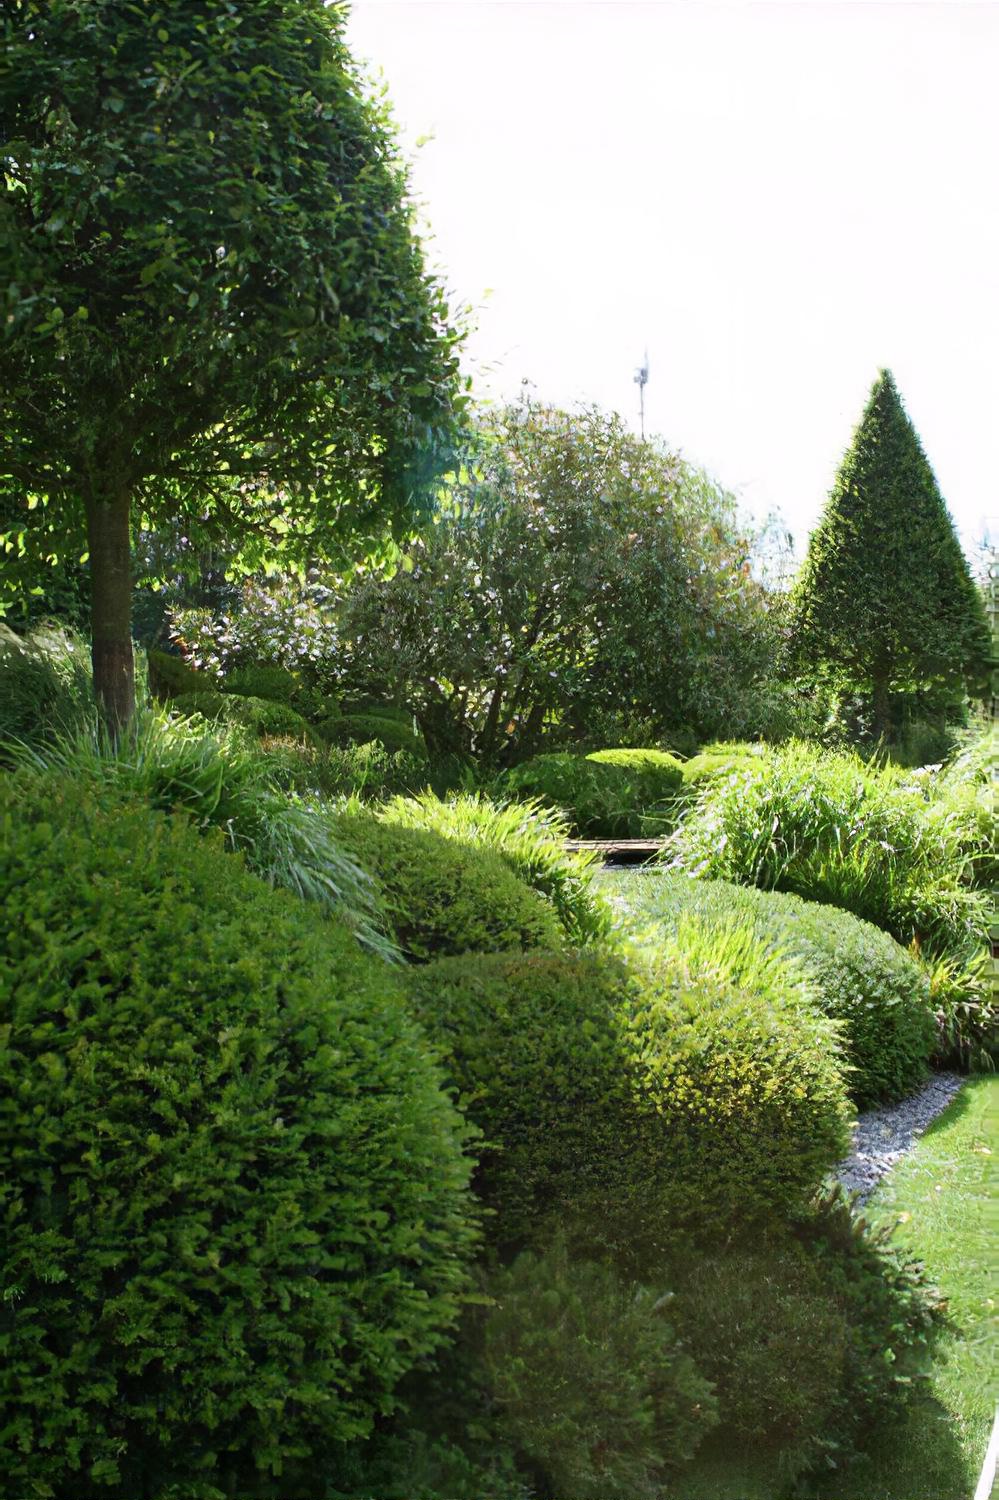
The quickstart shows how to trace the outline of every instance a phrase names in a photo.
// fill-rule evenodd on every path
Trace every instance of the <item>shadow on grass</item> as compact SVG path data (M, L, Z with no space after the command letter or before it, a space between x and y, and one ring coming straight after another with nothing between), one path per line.
M977 1479L977 1471L972 1473L955 1418L939 1400L928 1394L915 1399L900 1417L871 1431L863 1444L863 1455L841 1472L811 1481L795 1493L804 1500L968 1500Z

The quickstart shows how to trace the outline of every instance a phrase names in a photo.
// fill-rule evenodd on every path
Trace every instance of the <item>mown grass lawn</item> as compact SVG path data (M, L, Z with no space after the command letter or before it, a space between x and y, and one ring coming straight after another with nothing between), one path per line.
M928 1129L911 1154L883 1183L866 1210L873 1223L898 1222L897 1239L915 1249L947 1296L957 1332L948 1340L928 1391L912 1405L904 1419L870 1436L864 1455L844 1472L814 1482L804 1490L813 1500L971 1500L983 1460L999 1388L999 1323L997 1319L997 1268L999 1261L999 1202L995 1172L999 1154L999 1076L971 1078L945 1112ZM708 1451L699 1459L672 1500L780 1500L787 1493L778 1476L733 1460L733 1456Z

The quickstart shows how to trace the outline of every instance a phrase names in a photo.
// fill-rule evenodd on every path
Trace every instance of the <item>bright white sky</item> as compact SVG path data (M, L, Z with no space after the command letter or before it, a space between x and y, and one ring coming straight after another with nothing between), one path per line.
M778 507L802 550L880 365L890 366L968 547L999 522L999 3L787 0L354 0L347 34L354 54L383 73L407 149L414 150L413 184L431 234L430 255L457 300L475 306L477 328L466 355L479 393L513 397L527 377L539 398L564 404L592 400L638 421L634 372L647 345L646 425L737 492L757 518Z

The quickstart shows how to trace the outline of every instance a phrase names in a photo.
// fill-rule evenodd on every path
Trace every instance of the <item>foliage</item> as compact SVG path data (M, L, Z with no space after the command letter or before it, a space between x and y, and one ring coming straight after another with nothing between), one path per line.
M232 693L198 691L194 693L186 693L172 705L176 712L188 715L195 714L237 729L243 729L259 738L272 737L299 739L308 742L311 738L310 726L300 713L285 704L262 698L243 697Z
M842 1023L842 1045L849 1067L847 1079L851 1099L862 1109L880 1100L904 1098L923 1081L935 1034L930 988L924 969L890 935L842 910L784 894L739 887L723 881L695 880L659 872L630 876L622 894L639 925L650 920L672 932L688 914L704 929L725 934L734 926L751 933L773 953L793 956L813 982L815 999L825 1013Z
M417 757L401 752L391 753L377 743L339 747L276 736L265 736L261 743L261 753L265 759L268 773L280 788L305 796L318 795L328 799L355 798L368 802L421 792L430 783L446 788L454 782L454 768L440 764L429 766L425 757Z
M460 481L449 488L431 527L409 546L398 570L331 580L341 641L329 669L338 687L412 705L432 751L472 753L487 766L503 766L536 754L549 728L593 744L592 729L648 720L654 738L669 741L670 730L715 734L728 724L751 733L759 730L778 644L764 592L750 572L751 539L740 524L733 498L677 457L628 433L621 419L593 408L571 413L528 402L502 412L481 430Z
M0 33L7 65L0 83L0 149L6 185L0 205L0 426L4 432L0 489L20 510L4 535L35 551L89 550L97 692L115 723L129 718L129 524L176 526L189 540L225 538L254 567L280 549L289 560L368 549L418 516L453 454L452 413L460 384L455 344L440 286L426 275L414 233L406 178L383 103L363 87L345 44L346 13L319 0L197 0L156 12L83 0L22 0L4 10Z
M757 1455L766 1451L785 1481L827 1459L840 1466L862 1440L865 1427L910 1396L913 1382L923 1373L943 1319L939 1294L928 1285L923 1268L856 1217L839 1189L789 1226L774 1225L752 1242L741 1241L690 1260L682 1272L674 1271L676 1294L674 1317L698 1364L716 1385L722 1434L729 1445Z
M331 591L294 575L246 579L233 599L224 601L224 608L214 610L206 605L176 604L171 610L171 634L197 665L219 675L243 668L277 665L312 675L318 663L339 654L339 637L331 611L326 607Z
M717 1420L711 1388L678 1341L669 1318L670 1297L643 1286L625 1284L609 1265L571 1260L562 1241L543 1254L522 1253L509 1268L493 1272L485 1286L494 1304L485 1318L482 1339L482 1377L499 1409L499 1428L548 1480L543 1493L583 1500L658 1500L666 1475L680 1467Z
M592 838L636 837L641 833L643 817L658 810L662 816L671 816L674 791L681 778L672 768L651 768L646 765L602 761L593 757L563 753L550 753L537 756L502 773L495 781L496 794L502 798L515 797L537 802L549 808L562 811L576 835ZM624 752L635 755L649 752Z
M381 823L370 813L355 810L330 817L329 834L374 878L383 893L386 914L400 948L412 962L426 962L435 957L469 952L482 953L559 946L562 940L558 920L548 904L515 875L499 853L488 848L460 844L429 830Z
M84 724L94 709L89 663L83 642L73 633L43 621L22 637L0 622L0 763L9 757L3 742L44 743L63 732Z
M476 1500L532 1500L532 1492L517 1470L509 1450L491 1441L488 1447L480 1441L460 1445L446 1437L435 1437L413 1427L411 1419L398 1420L389 1432L377 1434L369 1443L354 1445L337 1455L335 1471L325 1490L318 1492L315 1478L307 1478L309 1500L397 1500L454 1500L474 1496Z
M372 713L362 715L344 713L325 721L322 726L323 733L331 743L340 745L374 743L379 744L391 753L403 753L416 757L426 757L426 746L421 736L415 733L411 726L401 725L394 719Z
M97 727L30 755L20 755L20 776L26 785L49 769L64 773L84 785L106 787L123 796L165 811L185 809L203 831L222 830L226 847L243 854L250 869L272 885L287 889L349 925L362 945L384 956L393 956L395 950L385 936L378 888L332 836L328 817L322 809L280 793L271 780L267 763L245 740L222 730L200 729L195 721L144 715L137 720L132 734L115 745Z
M687 873L794 892L811 900L838 905L884 928L906 945L915 936L932 951L975 952L984 939L986 900L965 882L972 874L967 825L929 815L926 784L896 769L870 767L855 756L822 751L797 742L706 787L674 838L674 864Z
M763 746L717 745L707 746L682 764L683 790L688 795L696 794L706 782L726 777L732 772L753 767L755 762L765 754Z
M812 1191L846 1147L844 1097L831 1026L786 985L765 998L737 987L726 973L697 973L674 955L652 978L608 955L583 953L472 956L443 960L410 975L413 1008L440 1052L463 1109L484 1135L475 1188L496 1213L488 1231L500 1246L543 1245L559 1224L584 1246L602 1245L636 1265L684 1227L710 1235L732 1222L778 1213Z
M875 734L889 730L889 695L930 686L983 691L990 641L983 607L937 484L889 370L880 371L809 548L792 600L792 631L797 659L811 671L826 669L838 679L872 697Z
M379 816L394 825L426 829L465 844L480 845L495 850L514 873L551 904L569 941L578 944L598 943L610 939L613 923L612 912L592 883L598 860L593 853L565 849L566 821L536 803L497 804L477 793L461 795L443 801L427 790L416 797L396 797L385 805Z
M222 684L223 691L251 698L262 699L291 706L300 683L294 673L284 667L264 664L237 668L226 674Z
M179 696L202 692L214 693L219 689L219 681L207 672L196 668L183 658L155 648L148 648L146 654L151 690L155 696L162 699L171 699Z
M932 957L926 961L930 1000L938 1025L933 1061L936 1066L964 1071L975 1070L993 1071L999 1063L999 997L992 981L988 950L984 950L967 960L943 956Z
M282 1465L306 1459L319 1468L331 1446L367 1432L404 1372L440 1343L457 1312L472 1235L467 1189L466 1129L446 1097L386 968L361 954L346 930L252 876L183 818L171 818L59 773L8 785L1 834L4 1044L0 1067L8 1171L3 1188L6 1317L0 1338L5 1417L3 1468L12 1492L64 1499L81 1496L287 1496Z

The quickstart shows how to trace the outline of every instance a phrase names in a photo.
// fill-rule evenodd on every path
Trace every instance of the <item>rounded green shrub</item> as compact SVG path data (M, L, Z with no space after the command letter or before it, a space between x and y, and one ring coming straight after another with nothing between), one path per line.
M378 743L391 753L403 752L426 759L427 752L422 736L413 731L411 723L402 724L393 719L372 714L366 715L344 713L335 717L328 717L322 722L321 731L330 744L340 745Z
M639 751L606 751L587 756L558 753L539 755L499 775L495 789L500 798L530 799L564 813L579 836L594 838L637 837L642 831L643 815L670 805L683 777L677 761L661 752ZM661 756L664 764L651 765L640 759L632 763L601 757L638 757Z
M235 669L227 674L222 684L223 691L237 695L291 705L299 688L299 682L294 673L285 667L274 665L252 665Z
M462 843L495 850L514 873L550 903L569 941L581 944L604 941L612 935L613 913L593 884L597 858L591 851L568 851L565 846L567 826L559 814L530 803L495 804L480 794L465 794L442 800L429 790L414 797L395 797L382 808L378 816L393 825L425 829Z
M562 936L557 918L548 903L515 876L499 854L489 849L460 844L430 831L387 824L366 813L345 813L332 818L332 836L375 878L384 893L386 914L401 950L414 962L469 952L481 953L561 946Z
M638 924L650 921L672 933L685 915L720 933L735 924L753 932L770 950L794 955L814 983L816 1001L826 1014L840 1022L850 1096L859 1107L907 1096L923 1081L937 1032L926 970L887 933L841 909L781 893L756 890L717 880L697 880L660 871L633 875L623 891Z
M481 1376L498 1410L498 1429L547 1480L542 1493L582 1500L659 1500L668 1477L689 1459L717 1419L711 1388L680 1344L667 1313L668 1298L644 1286L628 1284L607 1264L572 1261L560 1241L542 1255L526 1252L487 1279L485 1290L494 1304L485 1317L481 1346Z
M413 723L413 713L406 708L369 698L343 700L341 706L342 711L345 715L384 719L395 723L404 729L412 731Z
M228 725L244 729L260 738L269 737L308 740L312 734L306 720L295 710L284 704L260 698L238 696L234 693L211 692L187 693L174 705L177 710L186 714L197 713L208 719L219 720Z
M390 968L362 955L347 932L290 895L271 890L187 823L53 776L19 784L0 819L0 914L2 918L0 1098L7 1163L2 1186L6 1318L0 1328L0 1373L5 1419L0 1448L9 1493L65 1500L94 1495L162 1494L286 1496L281 1465L311 1456L315 1471L330 1448L368 1432L403 1374L441 1342L458 1309L471 1241L464 1128L399 998Z
M599 1243L626 1257L639 1257L681 1228L718 1233L737 1220L766 1218L805 1200L847 1148L845 1097L832 1024L775 981L768 996L741 989L726 974L697 973L675 956L654 975L603 953L494 954L445 959L411 974L409 984L414 1010L437 1047L463 1109L484 1134L475 1188L494 1211L488 1230L499 1245L544 1244L553 1223L572 1224L580 1243Z
M195 693L207 693L216 691L218 686L216 679L206 672L196 669L182 657L154 648L148 648L146 654L150 690L157 699L166 700Z

